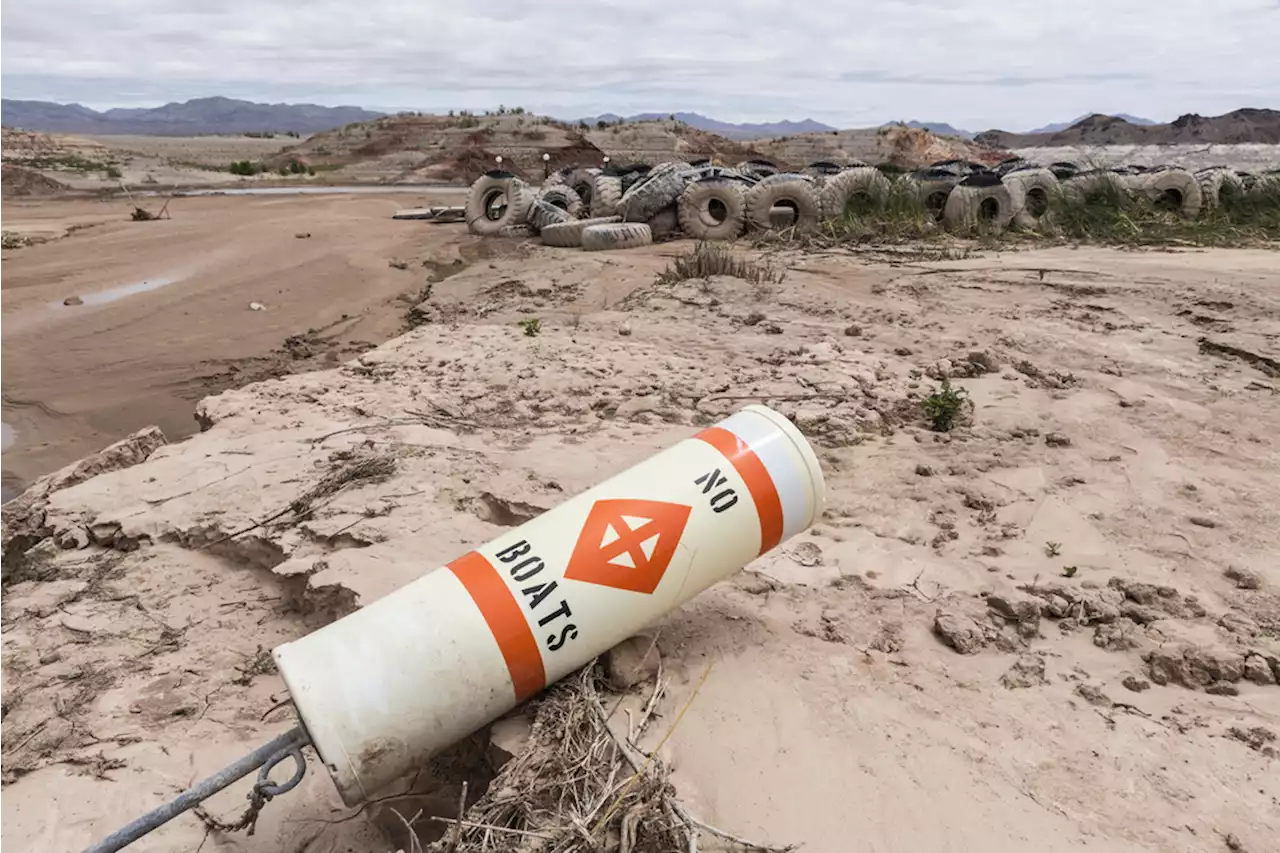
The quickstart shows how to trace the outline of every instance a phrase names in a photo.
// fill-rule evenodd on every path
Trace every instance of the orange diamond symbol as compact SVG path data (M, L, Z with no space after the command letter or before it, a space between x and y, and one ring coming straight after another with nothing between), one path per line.
M650 595L659 584L675 552L691 511L691 506L663 502L635 499L597 500L590 510L565 572L566 578Z

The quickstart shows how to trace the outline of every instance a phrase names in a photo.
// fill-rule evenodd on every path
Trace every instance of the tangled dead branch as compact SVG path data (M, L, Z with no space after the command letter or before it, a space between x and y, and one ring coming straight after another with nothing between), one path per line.
M602 850L611 853L696 853L702 832L717 836L732 849L777 852L790 849L755 844L697 821L679 804L665 766L655 752L648 756L629 746L607 724L608 716L601 701L596 668L588 665L576 678L567 679L549 690L537 704L528 746L502 768L484 796L469 808L463 821L436 817L456 830L429 848L428 853L501 851L513 853L583 853ZM632 736L638 740L652 715L646 714ZM659 696L664 686L660 678L653 692Z

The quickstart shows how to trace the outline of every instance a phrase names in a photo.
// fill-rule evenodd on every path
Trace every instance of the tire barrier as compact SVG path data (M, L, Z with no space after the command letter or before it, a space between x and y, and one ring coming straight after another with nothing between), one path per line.
M1036 232L1052 231L1055 210L1062 204L1128 206L1137 198L1189 219L1244 201L1251 205L1280 206L1280 171L1249 173L1218 165L1193 172L1176 166L1122 166L1088 169L1065 161L1037 167L1020 158L1010 158L991 168L966 160L943 160L904 175L859 163L843 166L824 161L812 163L800 172L786 172L768 161L750 160L731 167L706 159L695 165L679 161L608 168L570 167L558 170L536 189L509 172L489 171L472 185L464 213L469 230L476 235L523 238L540 234L545 245L597 250L631 248L671 239L734 240L749 231L817 232L826 222L882 215L890 203L916 205L947 229L963 232L1015 229Z

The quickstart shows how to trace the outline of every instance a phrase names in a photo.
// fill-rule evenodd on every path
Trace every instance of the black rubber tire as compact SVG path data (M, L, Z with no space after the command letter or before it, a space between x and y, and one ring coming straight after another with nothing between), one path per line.
M566 248L582 248L582 233L588 227L599 225L616 223L620 221L619 217L614 216L576 220L572 220L548 226L541 231L541 237L544 245Z
M511 177L500 178L483 175L472 185L465 208L465 214L469 232L484 236L496 236L504 227L524 224L535 194L532 188L517 178ZM489 209L497 196L504 196L507 203L497 218L490 218Z
M684 188L679 197L678 212L681 229L690 237L701 240L734 240L744 232L746 217L746 205L744 188L741 182L729 178L721 177L694 182ZM712 205L718 203L724 206L725 216L719 220L712 211Z
M1060 191L1059 182L1050 169L1035 168L1014 170L1004 175L1002 182L1008 190L1012 212L1012 224L1015 228L1031 231L1042 231L1050 224L1052 203Z
M1184 218L1193 219L1197 216L1204 205L1201 187L1195 176L1186 170L1178 168L1171 168L1160 171L1148 173L1141 186L1147 198L1156 203L1168 204Z
M594 188L590 208L590 216L595 217L616 216L621 201L622 193L622 179L617 176L602 174L595 177Z
M1005 229L1012 220L1013 214L1009 190L1002 184L998 183L993 186L968 186L961 184L953 188L948 196L942 220L949 230L960 232L972 232L983 226L999 231Z
M623 223L600 224L587 227L582 233L582 248L587 251L616 250L641 247L652 244L652 236L649 226L644 223Z
M684 236L679 220L677 205L672 204L658 212L648 223L651 231L653 241L657 242L675 239Z
M893 187L888 179L882 172L872 167L853 167L827 179L822 187L820 195L822 215L825 220L839 219L843 217L852 199L858 196L864 196L871 207L883 207Z
M822 220L822 210L820 200L811 180L802 174L784 173L766 177L745 193L747 226L761 230L770 230L774 229L772 212L775 207L790 208L794 210L794 222L792 226L797 233L811 233L818 229Z
M586 206L580 195L568 185L555 185L549 186L545 185L537 191L536 199L542 200L567 212L570 218L577 218L585 212Z
M682 174L692 167L680 160L657 165L642 179L624 193L618 211L626 222L646 222L652 218L663 208L674 202L679 196L685 185L685 179Z
M530 208L527 217L527 223L534 231L539 232L549 226L575 219L567 211L542 198L536 198ZM554 189L568 189L563 187L551 188Z

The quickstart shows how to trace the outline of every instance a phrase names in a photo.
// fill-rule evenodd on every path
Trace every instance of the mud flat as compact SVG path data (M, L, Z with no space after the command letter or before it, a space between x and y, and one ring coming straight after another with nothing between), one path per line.
M3 309L4 421L17 431L13 446L4 450L5 484L25 483L147 425L159 424L172 439L195 432L194 405L205 394L265 377L337 363L402 331L407 310L427 280L462 269L472 259L464 229L393 221L390 215L415 197L397 194L175 199L168 204L173 219L133 223L126 201L47 200L5 202L4 229L49 241L4 253ZM451 203L457 194L422 192L423 203ZM155 212L163 202L149 198L141 202Z

